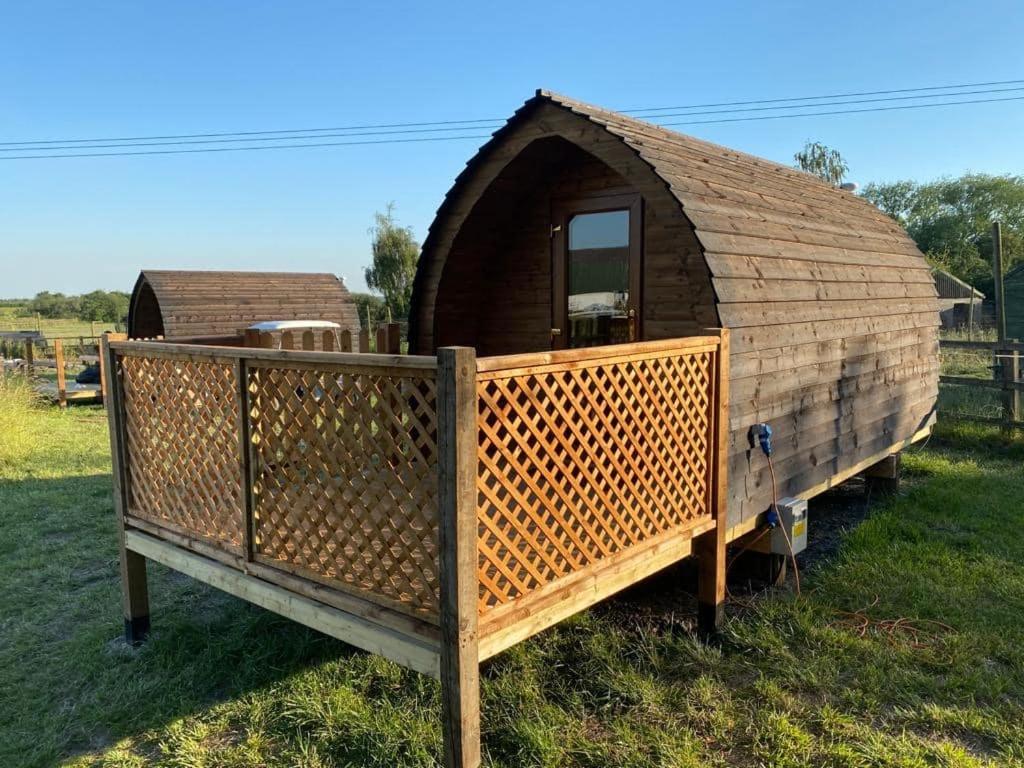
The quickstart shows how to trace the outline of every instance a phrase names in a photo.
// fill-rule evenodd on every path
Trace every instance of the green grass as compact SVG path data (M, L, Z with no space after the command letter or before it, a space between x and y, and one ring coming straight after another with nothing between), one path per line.
M847 533L835 558L805 570L803 598L781 590L734 605L720 645L702 645L692 637L685 568L573 619L501 655L483 670L483 728L487 764L494 766L932 766L1024 766L1024 443L967 426L946 429L904 459L910 482L901 497L873 505L871 517ZM437 763L440 741L438 684L152 565L149 573L154 635L138 652L123 647L104 414L97 408L23 410L28 428L0 470L0 766L431 766ZM887 631L883 621L913 618L923 632ZM844 618L859 610L873 621L863 633Z
M63 337L73 338L81 336L90 337L108 330L115 330L114 323L98 321L94 323L73 318L39 318L23 315L24 307L16 306L0 306L0 332L9 331L40 331L46 338Z
M942 384L939 389L938 408L940 414L952 417L959 415L992 418L1002 416L1002 405L1001 392L995 389L955 384ZM941 374L992 380L994 362L992 352L987 350L942 349L941 354ZM941 339L962 340L989 341L995 341L997 337L995 329L975 329L970 335L964 329L943 329L940 334Z

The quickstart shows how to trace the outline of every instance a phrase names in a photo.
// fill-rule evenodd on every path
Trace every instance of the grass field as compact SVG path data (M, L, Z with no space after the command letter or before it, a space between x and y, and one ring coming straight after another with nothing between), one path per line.
M979 387L949 384L944 384L940 386L938 402L939 412L949 417L957 415L996 418L1002 416L1002 400L1000 390ZM983 350L942 349L941 354L941 374L992 380L994 359L991 351ZM995 329L981 329L970 334L970 339L976 341L994 341L998 338ZM945 329L940 332L943 339L968 340L968 334L962 329Z
M124 330L119 325L116 329L114 323L97 322L93 323L72 318L41 318L20 316L21 307L5 306L0 306L0 332L11 331L40 331L48 339L56 337L68 338L87 337L94 336L108 330Z
M542 766L969 766L1024 765L1024 446L980 428L944 430L904 459L910 481L900 498L872 503L868 519L842 535L836 554L806 567L801 599L784 590L735 603L720 645L702 646L690 633L689 572L677 570L514 648L485 667L483 685L484 742L488 766ZM26 411L22 392L0 393L0 766L431 766L440 752L438 684L152 565L149 571L154 635L140 651L122 645L105 417L98 407Z

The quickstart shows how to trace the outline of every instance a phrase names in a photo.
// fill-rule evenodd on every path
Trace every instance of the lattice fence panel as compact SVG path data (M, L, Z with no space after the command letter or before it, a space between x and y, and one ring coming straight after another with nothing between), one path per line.
M419 371L410 376L343 370L260 367L250 368L250 431L253 444L255 537L254 550L257 559L357 593L366 598L418 616L436 619L438 608L438 507L436 382Z
M226 363L129 356L121 357L129 488L129 515L197 537L215 542L232 551L240 552L242 535L241 469L237 431L239 408L235 367Z
M670 353L663 357L593 364L565 371L556 366L507 377L481 377L478 381L479 474L478 481L480 611L509 602L539 587L658 534L694 524L710 516L708 479L711 459L714 352Z

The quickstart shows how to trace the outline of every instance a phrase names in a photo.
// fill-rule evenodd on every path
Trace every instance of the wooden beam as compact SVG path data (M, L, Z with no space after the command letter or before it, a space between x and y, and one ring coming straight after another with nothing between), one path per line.
M692 552L694 537L705 533L713 524L705 523L692 529L671 531L626 549L536 589L520 599L489 610L483 615L479 630L480 634L479 651L481 660L489 658L689 556Z
M256 479L253 475L252 466L252 449L249 422L250 401L249 394L248 367L244 358L239 358L235 363L236 390L238 401L238 409L236 430L238 438L238 451L240 466L241 488L241 516L242 550L244 559L248 562L253 560L253 542L255 537L254 524L254 507L253 490Z
M714 330L721 339L716 353L714 398L711 404L712 412L712 434L709 442L712 450L712 459L709 463L709 507L716 523L714 529L697 538L693 544L698 560L698 633L709 637L717 632L724 618L726 582L726 560L728 497L729 390L729 364L730 346L729 329Z
M866 481L866 489L869 494L889 495L898 492L900 484L901 452L891 454L864 470L863 475Z
M477 472L477 407L475 350L467 347L449 347L438 349L438 440L441 664L444 765L448 768L477 768L481 760L480 729L478 622L478 536L476 476Z
M136 530L126 532L126 542L129 550L242 599L367 651L383 656L403 666L436 678L439 674L438 648L422 639L407 636L264 581Z
M129 550L126 543L125 516L128 506L129 492L126 457L123 402L120 379L117 369L117 354L110 346L106 333L101 340L101 359L105 361L106 375L104 398L106 404L113 469L113 501L118 539L125 641L134 647L145 640L150 630L150 621L147 578L145 558L136 552Z

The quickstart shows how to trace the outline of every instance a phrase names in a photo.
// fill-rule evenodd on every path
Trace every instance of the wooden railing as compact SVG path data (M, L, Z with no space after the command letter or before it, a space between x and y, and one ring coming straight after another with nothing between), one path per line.
M939 343L944 369L948 368L951 356L957 354L969 360L973 354L972 364L961 367L975 369L982 368L987 376L952 374L941 374L940 385L975 391L969 402L975 410L988 404L998 415L981 413L952 408L947 405L948 399L940 398L939 416L943 419L998 425L1007 430L1024 427L1024 414L1021 407L1021 394L1024 390L1024 382L1021 378L1020 356L1024 349L1024 344L1015 340L1001 341L981 341L941 339ZM986 356L988 360L979 360L980 355Z
M437 623L437 487L435 438L436 358L213 347L146 342L112 343L119 374L127 480L127 518L130 524L155 527L199 541L228 555L321 582Z
M155 559L256 603L443 680L447 750L478 747L478 662L692 553L700 554L699 607L705 630L717 625L724 599L728 370L728 331L700 337L478 360L470 348L442 348L436 357L291 350L116 340L105 345L126 622L130 634L149 626L144 559Z
M727 361L720 356L721 335L477 360L479 565L481 632L488 652L495 652L523 634L523 620L536 628L540 610L556 596L563 602L558 617L569 607L589 604L617 590L615 574L626 563L659 569L662 559L651 555L715 527L716 481L725 454L723 404L727 383Z

